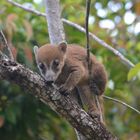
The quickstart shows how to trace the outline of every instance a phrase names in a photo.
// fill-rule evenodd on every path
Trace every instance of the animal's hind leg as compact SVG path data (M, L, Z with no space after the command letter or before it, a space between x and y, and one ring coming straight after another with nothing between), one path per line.
M100 111L97 107L96 105L96 101L93 95L93 93L92 93L90 88L89 85L86 85L79 87L79 91L82 102L83 105L85 110L93 117L96 117L100 119Z
M83 106L80 95L79 90L76 86L71 92L69 95L75 103L76 103L81 107L83 108Z
M93 91L95 95L99 95L97 96L103 95L104 91L105 91L105 87L107 82L107 75L103 65L99 63L96 63L94 67L93 65L92 72L92 73L89 80L89 85L91 89L91 91Z

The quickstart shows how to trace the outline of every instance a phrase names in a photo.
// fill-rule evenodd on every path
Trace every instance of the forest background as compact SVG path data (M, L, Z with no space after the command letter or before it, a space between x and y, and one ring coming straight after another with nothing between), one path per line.
M97 59L105 65L108 75L108 82L105 95L122 100L140 111L140 41L140 2L135 0L103 0L105 1L97 0L92 0L89 22L90 33L91 32L120 52L133 63L137 65L132 69L110 51L94 40L90 38L91 51L96 55ZM65 120L61 118L47 106L30 95L25 93L19 86L10 83L6 81L0 81L0 139L5 140L37 140L41 138L43 139L56 140L67 140L76 139L73 129ZM8 43L11 47L18 62L23 64L35 71L38 71L35 62L33 51L33 45L42 45L49 42L48 30L46 20L45 18L34 14L12 5L8 2L3 0L0 3L0 28L6 36ZM105 117L107 127L122 140L137 140L140 136L140 115L132 110L113 101L104 99ZM62 17L78 24L84 27L85 19L85 1L79 0L74 1L72 0L62 0L60 1L62 12ZM79 44L84 47L86 43L85 34L71 26L64 24L67 42ZM44 3L40 0L27 0L25 1L19 0L14 1L17 2L28 8L32 8L45 13L45 8Z

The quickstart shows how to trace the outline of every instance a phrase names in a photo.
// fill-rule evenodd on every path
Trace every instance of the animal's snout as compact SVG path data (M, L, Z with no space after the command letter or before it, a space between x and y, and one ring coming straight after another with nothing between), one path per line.
M47 86L48 85L51 85L55 82L53 81L46 81Z

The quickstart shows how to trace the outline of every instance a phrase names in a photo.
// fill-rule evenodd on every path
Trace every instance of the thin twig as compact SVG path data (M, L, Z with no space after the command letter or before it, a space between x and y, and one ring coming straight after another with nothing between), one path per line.
M89 40L90 42L89 37L90 37L89 34L89 20L90 8L91 0L86 0L86 12L85 23L86 37L86 43L87 55L87 59L88 69L89 77L91 77L93 76L91 76L91 72L90 57L90 45ZM100 118L101 122L105 122L103 120L103 116L100 103L99 102L99 97L95 94L94 93L94 98L96 106L100 113ZM90 87L92 82L90 82L89 85ZM91 81L93 80L90 78L90 81Z
M110 45L109 45L105 42L92 33L90 31L89 33L90 37L96 41L101 45L112 52L121 59L123 63L124 63L130 68L134 67L134 64L123 55L117 50L115 49ZM8 2L17 7L24 9L26 11L30 12L39 16L42 16L46 18L46 14L44 13L42 13L34 9L30 9L26 7L21 5L21 4L14 2L11 0L7 0ZM84 28L81 26L77 24L63 18L62 17L62 21L68 25L69 25L75 28L84 33L85 33L85 28Z
M140 114L140 111L131 106L124 102L120 100L107 96L103 95L104 98L107 99L111 100L118 103L122 104L122 105L131 109L139 114Z
M89 38L89 25L88 27L89 23L88 20L89 22L90 5L91 1L92 0L87 0L86 3L86 15L85 22L86 36L86 41L87 55L87 60L88 66L89 76L91 74L90 69L90 60L89 62L90 56L90 51Z
M3 49L4 50L2 50L4 54L8 56L11 60L15 60L14 59L10 46L9 46L5 37L1 29L0 34L0 43Z
M34 9L25 7L26 6L23 6L20 4L11 0L6 0L13 5L22 9L24 9L24 10L37 15L37 16L41 16L46 17L46 14L44 13L42 13Z
M7 59L9 58L1 51L0 52L0 60Z
M90 37L96 41L101 45L112 52L117 56L128 66L130 67L128 68L134 67L134 64L123 55L117 50L113 48L113 47L109 45L105 42L92 33L90 31L89 33ZM85 33L85 29L81 26L77 24L67 20L63 18L63 20L62 18L63 22L75 28L84 33Z

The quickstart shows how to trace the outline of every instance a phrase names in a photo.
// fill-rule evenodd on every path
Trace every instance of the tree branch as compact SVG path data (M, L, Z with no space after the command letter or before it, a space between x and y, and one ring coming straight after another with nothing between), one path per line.
M64 40L65 40L65 35L62 21L60 20L61 18L61 12L59 4L59 0L45 0L46 6L46 16L48 25L48 29L49 33L50 41L52 44L57 44Z
M2 48L2 50L1 51L5 54L12 60L14 60L14 59L10 46L9 46L5 37L1 29L0 34L0 40L1 44L0 44Z
M134 64L123 55L117 50L113 48L113 47L109 45L105 42L92 33L90 31L89 33L90 37L96 41L101 45L112 52L121 59L123 63L127 65L129 68L134 67ZM87 32L84 30L86 29L81 26L77 24L67 20L63 18L62 21L67 24L75 28L84 33Z
M23 6L20 4L11 0L7 0L7 2L11 3L11 4L24 10L37 15L37 16L41 16L46 17L46 14L44 13L42 13L34 9L28 8L24 6Z
M105 42L92 33L90 32L89 34L91 38L95 40L96 41L105 48L112 52L118 57L121 59L119 60L123 60L121 61L129 67L129 68L134 67L134 64L123 55L117 50L115 49L110 45L109 45ZM39 16L47 17L46 16L46 14L44 13L42 13L36 10L27 8L17 3L12 1L13 0L7 0L8 2L15 6L23 9L28 12L30 12ZM77 24L63 18L62 17L62 21L68 25L69 25L75 28L84 33L85 33L85 28L84 28L81 26Z
M92 118L74 102L71 100L69 96L66 96L68 97L63 96L50 85L46 85L44 80L37 73L33 73L32 71L17 63L7 59L5 60L0 60L0 79L4 79L17 84L25 90L27 91L34 96L35 96L45 103L49 105L53 110L59 113L59 114L67 119L71 125L84 135L87 139L91 140L96 139L94 140L99 140L103 139L106 140L117 140L117 138L111 134L99 120L95 117Z
M114 98L107 96L103 95L104 98L110 100L111 100L118 103L122 104L124 106L129 108L139 114L140 114L140 111L131 106L124 102L115 98Z

